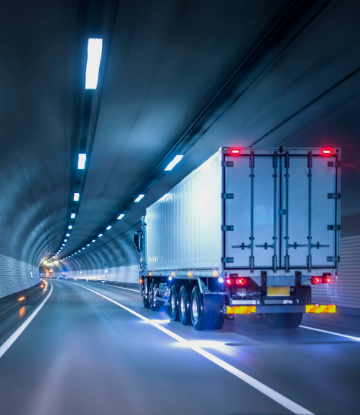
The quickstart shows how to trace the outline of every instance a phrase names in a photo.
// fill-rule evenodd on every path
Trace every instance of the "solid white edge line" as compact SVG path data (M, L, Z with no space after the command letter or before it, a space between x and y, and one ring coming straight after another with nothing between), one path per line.
M72 283L73 284L88 290L113 303L127 311L140 319L149 323L154 327L196 352L245 382L290 411L298 415L314 415L313 413L297 404L279 393L236 368L201 348L191 344L190 342L178 335L136 312L112 299L89 288L78 284Z
M131 289L122 287L114 286L116 288L121 289L128 290L140 293L140 290ZM108 284L107 286L109 286Z
M352 340L356 341L360 341L360 338L348 335L338 333L324 330L310 327L301 325L299 327L306 329L320 332L333 335L342 337L351 339Z
M53 286L49 281L50 287L50 291L46 297L38 307L33 312L22 324L0 347L0 359L23 332L35 317L44 305L50 296L53 290Z

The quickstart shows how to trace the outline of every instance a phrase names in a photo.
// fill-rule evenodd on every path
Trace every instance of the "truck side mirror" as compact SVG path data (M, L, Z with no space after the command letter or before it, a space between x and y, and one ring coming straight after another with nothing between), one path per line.
M134 246L137 251L140 252L142 251L142 232L140 231L138 231L134 233Z

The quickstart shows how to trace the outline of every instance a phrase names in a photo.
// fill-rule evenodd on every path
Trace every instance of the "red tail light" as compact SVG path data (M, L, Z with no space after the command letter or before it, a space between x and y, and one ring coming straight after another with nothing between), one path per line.
M332 148L326 148L322 149L322 154L325 155L333 155L334 153L334 149Z
M323 283L331 283L331 278L329 277L324 277L323 279Z
M322 277L312 277L311 279L311 283L314 284L318 284L322 283Z
M230 279L226 279L226 284L228 285L232 285L232 280Z
M246 279L244 278L237 278L236 281L236 285L246 285Z
M237 148L231 148L230 151L231 154L234 155L239 155L241 153L241 149Z

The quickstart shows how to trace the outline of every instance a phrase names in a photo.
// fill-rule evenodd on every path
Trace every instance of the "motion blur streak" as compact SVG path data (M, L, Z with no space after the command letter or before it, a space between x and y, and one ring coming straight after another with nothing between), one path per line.
M14 333L0 346L0 359L23 332L40 311L50 296L53 290L53 286L50 282L50 292L37 308L35 310Z
M301 415L313 415L313 413L302 407L279 393L275 391L248 375L201 348L194 345L185 339L158 324L125 306L113 300L112 299L86 287L78 284L74 284L96 294L113 303L144 321L149 323L159 330L201 355L245 382L287 409L296 414Z

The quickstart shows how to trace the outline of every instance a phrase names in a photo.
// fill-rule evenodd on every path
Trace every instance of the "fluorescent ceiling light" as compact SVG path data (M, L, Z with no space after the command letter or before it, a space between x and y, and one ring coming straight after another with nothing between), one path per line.
M126 215L124 214L120 214L117 219L120 220Z
M90 242L89 244L86 245L89 246L90 246Z
M93 243L97 241L95 239L91 241L93 242Z
M106 230L109 230L113 227L110 225L108 226L107 226Z
M169 163L165 169L165 171L170 171L182 160L183 156L184 155L176 155L173 160Z
M76 215L75 213L71 213L71 219L73 219L77 216Z
M144 194L141 194L133 201L137 203L137 202L141 201L144 197L145 195Z
M71 235L68 233L67 232L66 237L69 237Z
M83 153L78 155L78 169L85 169L86 158L86 154Z
M80 195L79 193L74 193L74 201L79 201Z
M84 250L85 248L86 247L81 248Z
M90 38L88 41L88 54L87 59L86 74L85 89L96 89L98 82L98 77L100 64L102 51L102 39L96 39Z
M73 227L74 226L70 225L69 224L68 229L72 229Z
M67 239L64 239L64 242L67 242Z
M104 235L100 233L98 236L99 238L103 236Z

